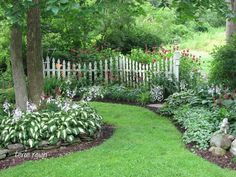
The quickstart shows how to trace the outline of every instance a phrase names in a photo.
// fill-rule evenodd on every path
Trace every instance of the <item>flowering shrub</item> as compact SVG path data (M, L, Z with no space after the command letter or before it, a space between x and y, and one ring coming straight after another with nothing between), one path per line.
M80 89L80 92L84 93L82 99L82 100L87 101L92 101L90 100L101 98L101 100L104 96L103 93L104 95L104 91L102 86L92 86L88 88L85 87Z
M12 143L21 143L27 147L31 148L39 146L41 141L45 140L52 144L56 144L62 142L73 143L75 139L92 138L100 131L102 123L102 118L85 102L76 103L68 99L65 100L59 97L56 100L50 97L46 99L43 99L40 106L38 111L35 105L28 103L26 112L22 112L17 108L11 112L9 103L4 102L4 109L8 115L4 117L0 122L0 146L4 147Z

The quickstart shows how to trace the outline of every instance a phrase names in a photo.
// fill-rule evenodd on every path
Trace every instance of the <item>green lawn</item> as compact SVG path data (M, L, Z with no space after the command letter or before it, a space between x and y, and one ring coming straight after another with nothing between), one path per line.
M199 32L194 34L191 38L181 41L180 46L183 49L190 49L191 54L193 54L199 57L200 56L202 57L202 61L204 61L204 65L203 63L202 66L203 73L209 73L211 66L212 58L211 54L216 47L219 47L225 45L226 41L225 36L225 28L223 27L219 28L213 28L208 31L210 32L201 33Z
M146 109L138 107L103 103L92 103L99 113L103 115L106 122L110 123L116 126L116 131L112 137L101 145L97 147L81 152L74 153L63 157L32 162L27 162L21 165L0 172L0 176L17 177L21 176L38 177L72 177L76 176L89 177L97 177L101 176L114 177L127 177L131 176L138 177L148 177L152 176L163 177L225 177L236 177L236 171L227 170L210 163L203 159L191 153L186 149L181 139L181 135L176 128L172 125L170 121L165 118L158 116L154 113Z

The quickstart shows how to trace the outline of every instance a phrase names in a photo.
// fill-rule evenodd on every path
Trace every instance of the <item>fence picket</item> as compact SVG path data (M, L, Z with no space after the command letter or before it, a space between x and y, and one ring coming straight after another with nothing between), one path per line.
M89 79L91 86L92 84L92 65L90 61L89 63Z
M46 61L47 69L46 67L47 72L47 76L49 79L50 75L50 60L48 56L46 59Z
M60 59L58 59L57 62L57 78L60 79L61 73L60 75L61 70L61 66Z
M67 77L70 77L71 73L71 65L69 60L67 63Z
M110 62L109 65L110 63L109 72L109 77L110 83L113 83L113 60L114 59L110 58Z
M105 83L108 83L108 63L106 59L105 62Z
M114 72L115 76L115 80L118 81L119 81L119 75L118 77L119 73L119 65L118 67L119 64L117 56L115 59L115 71Z
M94 65L94 85L97 83L95 83L97 79L97 62L95 60Z
M100 67L100 78L102 82L103 79L103 63L101 59L99 63Z
M123 75L123 82L126 83L126 74L125 63L125 59L126 58L122 57L123 69L122 67Z
M55 70L56 72L55 67L56 67L55 58L53 58L52 61L52 76L55 77Z
M80 63L79 62L77 70L78 76L78 78L82 78L82 73L81 68L82 68Z

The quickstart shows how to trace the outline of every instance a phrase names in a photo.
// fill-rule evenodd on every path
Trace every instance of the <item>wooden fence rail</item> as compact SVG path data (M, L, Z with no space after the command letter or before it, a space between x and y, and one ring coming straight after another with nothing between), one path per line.
M162 73L164 73L164 76L170 79L174 76L178 82L179 78L180 52L175 52L174 56L168 59L164 58L161 60L148 64L144 64L130 59L124 56L121 56L104 60L97 61L85 63L71 63L73 62L52 58L51 60L48 56L43 62L43 71L44 77L49 77L47 78L55 77L59 79L62 78L66 78L75 77L79 80L83 78L89 81L93 85L100 81L107 83L119 82L132 87L136 87L142 84L144 85L149 83L152 79L158 76Z

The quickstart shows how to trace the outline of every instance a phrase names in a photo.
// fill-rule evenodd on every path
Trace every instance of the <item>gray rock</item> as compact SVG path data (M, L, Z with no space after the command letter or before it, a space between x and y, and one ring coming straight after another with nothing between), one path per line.
M43 150L47 150L58 149L60 147L56 145L50 145L48 146L42 147Z
M228 135L226 134L216 133L215 135L214 133L210 141L210 145L214 147L218 147L226 150L230 148L231 144L232 141L230 140Z
M226 154L226 150L223 149L219 147L212 147L208 150L213 154L211 155L218 156L224 156Z
M0 147L0 155L6 154L10 151L7 149L1 149Z
M9 153L9 150L7 149L1 149L0 147L0 160L5 159L6 158L8 153Z
M39 143L39 147L49 146L47 145L51 144L47 141L44 140Z
M236 155L236 138L232 143L231 146L230 151L235 157Z
M7 155L5 154L0 154L0 160L1 160L5 159Z
M7 146L7 147L9 151L8 155L11 156L15 155L16 152L21 152L25 149L23 145L21 144L11 144Z
M20 151L24 150L24 148L23 144L11 144L6 147L11 151Z
M228 139L231 139L229 140L234 141L235 139L236 138L232 135L228 135Z

